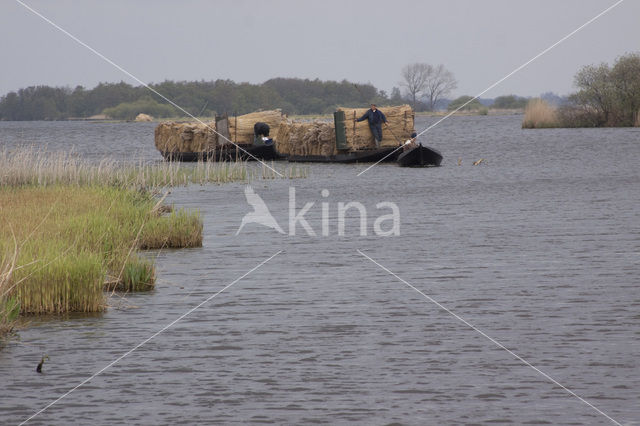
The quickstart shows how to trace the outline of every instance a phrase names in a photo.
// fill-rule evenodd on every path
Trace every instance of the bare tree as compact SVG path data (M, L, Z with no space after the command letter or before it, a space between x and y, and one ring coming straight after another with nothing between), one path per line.
M428 76L425 83L424 94L427 101L428 110L433 110L440 99L453 91L457 86L457 82L452 72L446 69L441 63L440 65L431 68L431 72Z
M424 63L414 63L405 66L402 70L403 81L399 84L405 88L412 101L413 108L415 109L416 104L416 100L424 91L429 75L433 72L433 68L431 65Z
M402 70L403 81L401 84L405 89L412 102L414 110L416 106L416 100L423 96L426 100L428 109L433 110L436 104L442 97L447 95L458 86L453 74L449 71L441 64L435 67L426 63L413 63L405 66Z

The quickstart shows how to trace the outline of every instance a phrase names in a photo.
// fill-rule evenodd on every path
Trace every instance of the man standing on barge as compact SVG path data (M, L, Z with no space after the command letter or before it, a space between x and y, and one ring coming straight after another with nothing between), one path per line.
M376 147L379 148L382 140L382 123L387 123L387 120L385 116L382 111L378 110L375 104L371 104L370 109L361 117L356 120L358 122L364 121L366 119L368 120L369 126L372 133L374 137L376 143Z

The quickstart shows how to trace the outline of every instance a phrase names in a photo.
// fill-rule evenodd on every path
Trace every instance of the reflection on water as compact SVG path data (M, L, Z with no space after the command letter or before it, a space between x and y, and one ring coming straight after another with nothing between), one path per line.
M385 163L356 178L365 165L312 165L308 180L257 181L252 184L280 225L287 230L289 185L295 185L298 211L306 202L316 202L305 218L320 236L323 202L330 202L332 219L328 237L286 236L252 223L235 236L243 215L249 211L242 184L173 188L170 203L201 209L205 223L204 247L156 252L159 282L155 292L111 300L114 306L101 316L44 322L21 332L19 340L0 351L1 423L20 422L277 251L284 252L37 417L32 424L103 423L305 423L422 424L489 423L606 424L606 419L358 254L361 250L621 422L638 421L640 294L637 284L640 249L640 224L638 220L640 129L578 129L520 130L520 116L451 118L427 133L424 143L440 150L445 156L442 168L408 169ZM0 123L0 143L7 146L28 138L56 150L72 143L80 154L94 159L111 152L152 161L161 159L153 147L152 124ZM346 236L338 236L334 215L337 202L360 201L374 214L378 201L393 201L400 207L402 221L400 237L359 236L357 217L347 220ZM34 372L42 353L50 355L43 376ZM424 128L435 119L419 118L417 127ZM480 157L487 162L472 167Z

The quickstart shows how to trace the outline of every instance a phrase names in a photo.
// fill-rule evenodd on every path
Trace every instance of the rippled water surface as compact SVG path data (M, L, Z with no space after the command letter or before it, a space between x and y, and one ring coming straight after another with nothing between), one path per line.
M284 235L252 223L235 235L243 215L249 211L242 184L194 186L173 189L169 199L178 206L200 209L204 219L205 239L203 248L157 252L158 284L155 292L111 298L109 310L104 315L43 321L38 319L0 351L0 424L18 424L224 288L231 286L33 419L31 424L313 423L410 424L608 424L609 419L488 339L488 335L614 419L624 424L640 424L640 205L640 129L573 129L521 130L519 116L450 118L427 133L425 143L441 150L445 158L441 168L403 169L391 164L380 165L357 178L364 165L311 165L308 179L257 181L251 183L283 228L288 231L289 191L294 186L298 212L305 203L316 202L305 216L317 236L312 238L299 225L295 236ZM37 123L0 123L0 145L10 148L21 143L44 145L50 150L74 148L79 154L96 160L105 155L160 161L153 145L153 124ZM400 236L380 237L372 232L375 219L390 212L375 205L386 200L398 204L401 216ZM360 235L356 211L351 209L344 236L339 236L336 221L339 202L361 201L368 211L366 235ZM330 235L322 236L322 202L327 203ZM50 355L43 375L34 372L42 352ZM276 257L239 281L246 272L281 250ZM436 119L418 118L417 127L423 129ZM397 278L365 258L358 250L396 274Z

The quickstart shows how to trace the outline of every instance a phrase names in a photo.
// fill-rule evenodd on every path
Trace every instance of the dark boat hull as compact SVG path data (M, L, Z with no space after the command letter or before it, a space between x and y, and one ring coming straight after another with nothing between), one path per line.
M402 167L416 167L439 166L441 164L443 157L437 150L419 144L419 145L401 153L397 158L398 164Z
M232 145L216 149L211 151L201 152L162 152L162 156L168 161L196 162L197 161L230 161L241 160L246 161L265 160L278 160L287 158L277 152L274 145L262 146L239 146L243 149L239 149Z
M345 164L352 163L359 163L385 161L392 161L396 159L395 147L387 148L369 150L357 151L326 156L319 155L305 156L298 156L294 155L288 157L288 161L293 162L310 162L333 163L341 163Z

